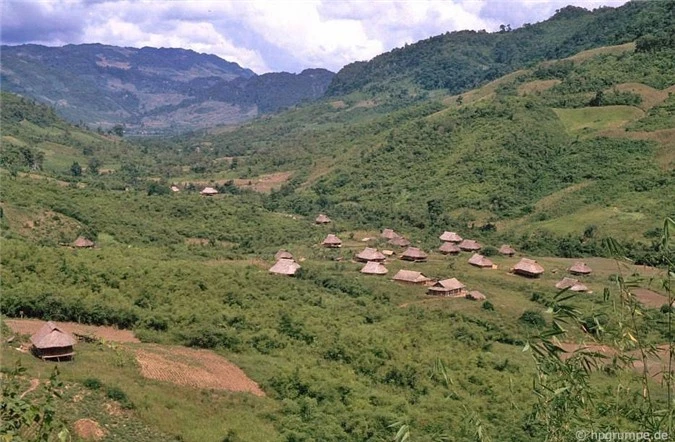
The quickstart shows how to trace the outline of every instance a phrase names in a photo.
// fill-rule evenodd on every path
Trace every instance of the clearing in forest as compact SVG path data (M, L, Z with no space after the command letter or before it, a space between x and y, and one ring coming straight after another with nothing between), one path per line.
M138 343L140 342L134 335L132 331L118 329L113 327L86 325L73 322L58 322L54 321L57 326L70 333L74 334L91 336L108 341L127 343ZM34 319L4 319L4 321L11 330L18 334L27 334L31 335L35 333L44 325L45 321Z

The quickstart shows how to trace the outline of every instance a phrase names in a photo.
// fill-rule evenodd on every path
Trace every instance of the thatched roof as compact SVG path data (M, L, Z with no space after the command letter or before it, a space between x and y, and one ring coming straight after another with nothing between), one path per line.
M476 253L469 259L468 263L475 266L482 268L492 268L493 264L492 261L482 255Z
M276 260L284 259L288 259L292 260L294 259L293 255L289 252L283 249L281 249L274 256Z
M179 192L180 190L180 188L178 186L174 185L172 185L171 188L172 191L175 192Z
M439 237L441 241L458 243L462 241L463 239L461 236L454 232L450 232L446 231Z
M514 273L520 274L528 276L538 276L544 273L544 268L535 261L527 258L522 258L513 268Z
M456 254L461 252L461 250L455 243L449 242L445 242L439 247L439 251L444 254Z
M411 261L427 261L428 256L425 252L418 248L414 247L410 247L401 255L401 259Z
M356 259L363 262L372 261L384 261L386 257L381 253L377 251L377 249L367 247L362 251L356 255Z
M505 244L500 247L499 252L500 254L509 256L513 256L516 252L510 245L508 245Z
M209 196L218 194L218 192L215 188L211 187L206 187L199 193L202 195L204 195Z
M569 268L569 272L573 274L582 275L586 275L592 273L592 270L586 263L582 262L576 262L574 265Z
M588 287L582 283L577 280L572 278L565 277L554 286L561 290L565 289L569 289L570 291L579 292L583 292L588 291Z
M31 337L31 341L37 349L60 348L73 346L76 342L75 338L67 332L61 329L55 324L53 322L49 321Z
M323 214L319 214L315 220L315 223L318 224L326 224L331 222L330 218Z
M95 243L92 241L82 236L80 236L74 241L73 246L79 248L89 248L94 247Z
M381 234L381 237L389 240L400 236L397 233L391 229L386 228L386 229L383 230Z
M332 234L328 234L324 240L323 239L322 245L326 247L337 247L341 246L342 242L336 235Z
M431 280L427 277L420 272L416 271L404 270L399 270L393 278L393 280L403 282L422 284Z
M388 241L388 244L395 245L401 247L407 247L410 245L410 241L403 237L399 236L398 236L394 238L393 238Z
M486 296L480 292L476 290L474 290L467 293L466 298L472 300L485 300Z
M365 266L361 269L361 273L367 274L371 274L382 275L386 274L389 271L385 267L381 262L370 261L365 264Z
M468 251L477 251L481 249L483 247L478 242L474 240L464 239L464 240L460 242L458 246L461 250Z
M437 282L432 286L433 288L444 289L448 291L459 290L464 289L465 285L463 284L455 278L451 278L449 279L441 280Z
M294 275L301 266L293 260L289 259L279 259L269 270L269 272L272 273L286 275L290 276Z

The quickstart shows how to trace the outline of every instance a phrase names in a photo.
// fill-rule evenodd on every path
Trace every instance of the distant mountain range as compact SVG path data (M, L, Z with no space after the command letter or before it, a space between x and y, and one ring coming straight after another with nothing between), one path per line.
M299 74L275 73L257 75L252 71L213 55L200 54L190 50L145 47L140 49L96 44L50 47L36 45L2 46L0 72L3 90L17 93L52 105L58 113L75 122L82 122L92 127L108 128L116 124L124 124L127 132L148 134L174 132L244 121L260 114L274 111L323 96L334 74L326 69L308 69Z

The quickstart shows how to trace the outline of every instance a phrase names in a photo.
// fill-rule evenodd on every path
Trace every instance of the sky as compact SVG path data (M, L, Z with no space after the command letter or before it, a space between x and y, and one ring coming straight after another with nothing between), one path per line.
M619 6L627 0L260 0L40 0L0 0L0 42L11 45L30 43L57 46L68 44L97 43L131 47L178 47L216 55L259 73L286 71L297 73L307 68L324 67L335 72L348 63L370 59L379 54L445 32L466 29L496 31L502 23L513 28L547 19L558 9L570 4L592 9L603 6Z

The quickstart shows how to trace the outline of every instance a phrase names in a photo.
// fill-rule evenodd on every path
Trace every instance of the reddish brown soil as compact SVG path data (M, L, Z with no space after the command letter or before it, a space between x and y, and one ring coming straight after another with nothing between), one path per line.
M113 327L84 325L72 322L54 322L64 330L71 333L76 334L92 336L109 341L117 342L136 343L140 342L130 330L121 330ZM28 334L32 335L42 327L45 321L32 319L5 319L5 323L16 333L21 334Z
M639 302L648 308L659 308L665 304L668 304L668 298L660 294L644 288L634 288L630 290L635 296Z
M106 436L107 432L94 420L84 418L86 419L80 419L74 423L74 429L77 435L84 440L88 440L97 441L102 439Z
M264 393L257 384L252 380L239 368L220 356L211 351L174 346L147 345L140 349L136 350L136 357L144 377L185 386L207 389L225 390L239 392L248 392L258 396L264 396Z

